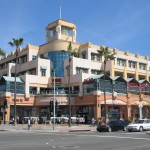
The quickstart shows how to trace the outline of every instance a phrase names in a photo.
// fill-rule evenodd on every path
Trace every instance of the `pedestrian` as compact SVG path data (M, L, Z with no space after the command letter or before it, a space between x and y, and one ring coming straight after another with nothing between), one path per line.
M32 129L31 128L31 121L29 117L28 122L28 130Z
M95 120L93 116L92 118L92 125L94 128L95 124Z
M19 116L16 117L17 123L18 125L19 123Z
M12 119L12 124L14 124L14 116Z

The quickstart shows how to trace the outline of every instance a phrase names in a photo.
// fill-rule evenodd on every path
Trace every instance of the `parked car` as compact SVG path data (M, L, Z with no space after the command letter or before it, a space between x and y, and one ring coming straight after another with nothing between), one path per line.
M126 131L126 128L129 123L127 121L121 120L113 120L107 123L103 124L97 126L97 131L101 132L104 131L110 132L120 130Z
M138 131L142 132L144 130L150 130L150 119L141 119L139 120L138 120L134 123L127 126L127 130L130 131Z

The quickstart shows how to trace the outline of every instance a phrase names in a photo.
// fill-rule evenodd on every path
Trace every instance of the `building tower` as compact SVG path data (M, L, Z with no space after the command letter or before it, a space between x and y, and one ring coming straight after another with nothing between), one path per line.
M76 41L76 27L73 23L60 19L57 20L47 25L46 30L46 36L47 42L51 42L57 40L61 40L70 41L75 43Z

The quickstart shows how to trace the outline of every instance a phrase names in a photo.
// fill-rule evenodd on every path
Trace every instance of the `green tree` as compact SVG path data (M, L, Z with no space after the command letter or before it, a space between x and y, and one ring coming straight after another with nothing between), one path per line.
M16 83L17 69L17 63L18 55L18 51L20 47L23 43L24 39L23 41L23 38L15 39L13 38L11 42L7 43L11 46L14 47L16 47L16 52L15 53L16 57L15 64L15 74L14 89L14 125L16 125Z
M67 48L67 49L70 53L70 55L75 57L79 57L79 52L77 48L73 49L72 48L72 44L70 40L68 47Z
M106 111L106 96L105 83L106 69L106 67L107 61L112 60L116 59L115 58L116 53L115 53L111 51L110 51L108 47L102 47L101 50L98 50L98 54L100 57L104 57L104 86L103 84L104 88L104 107L105 117L104 115L105 119L105 123L106 121L106 116L107 118Z
M68 47L67 46L67 50L71 53L72 51L72 44L70 40Z
M0 55L3 56L6 54L4 50L0 48Z

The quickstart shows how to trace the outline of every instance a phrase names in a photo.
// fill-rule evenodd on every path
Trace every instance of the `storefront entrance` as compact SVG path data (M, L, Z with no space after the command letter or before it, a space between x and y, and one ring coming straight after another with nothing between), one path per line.
M118 107L114 107L110 106L109 108L108 106L108 119L111 120L115 120L120 119L120 108Z

